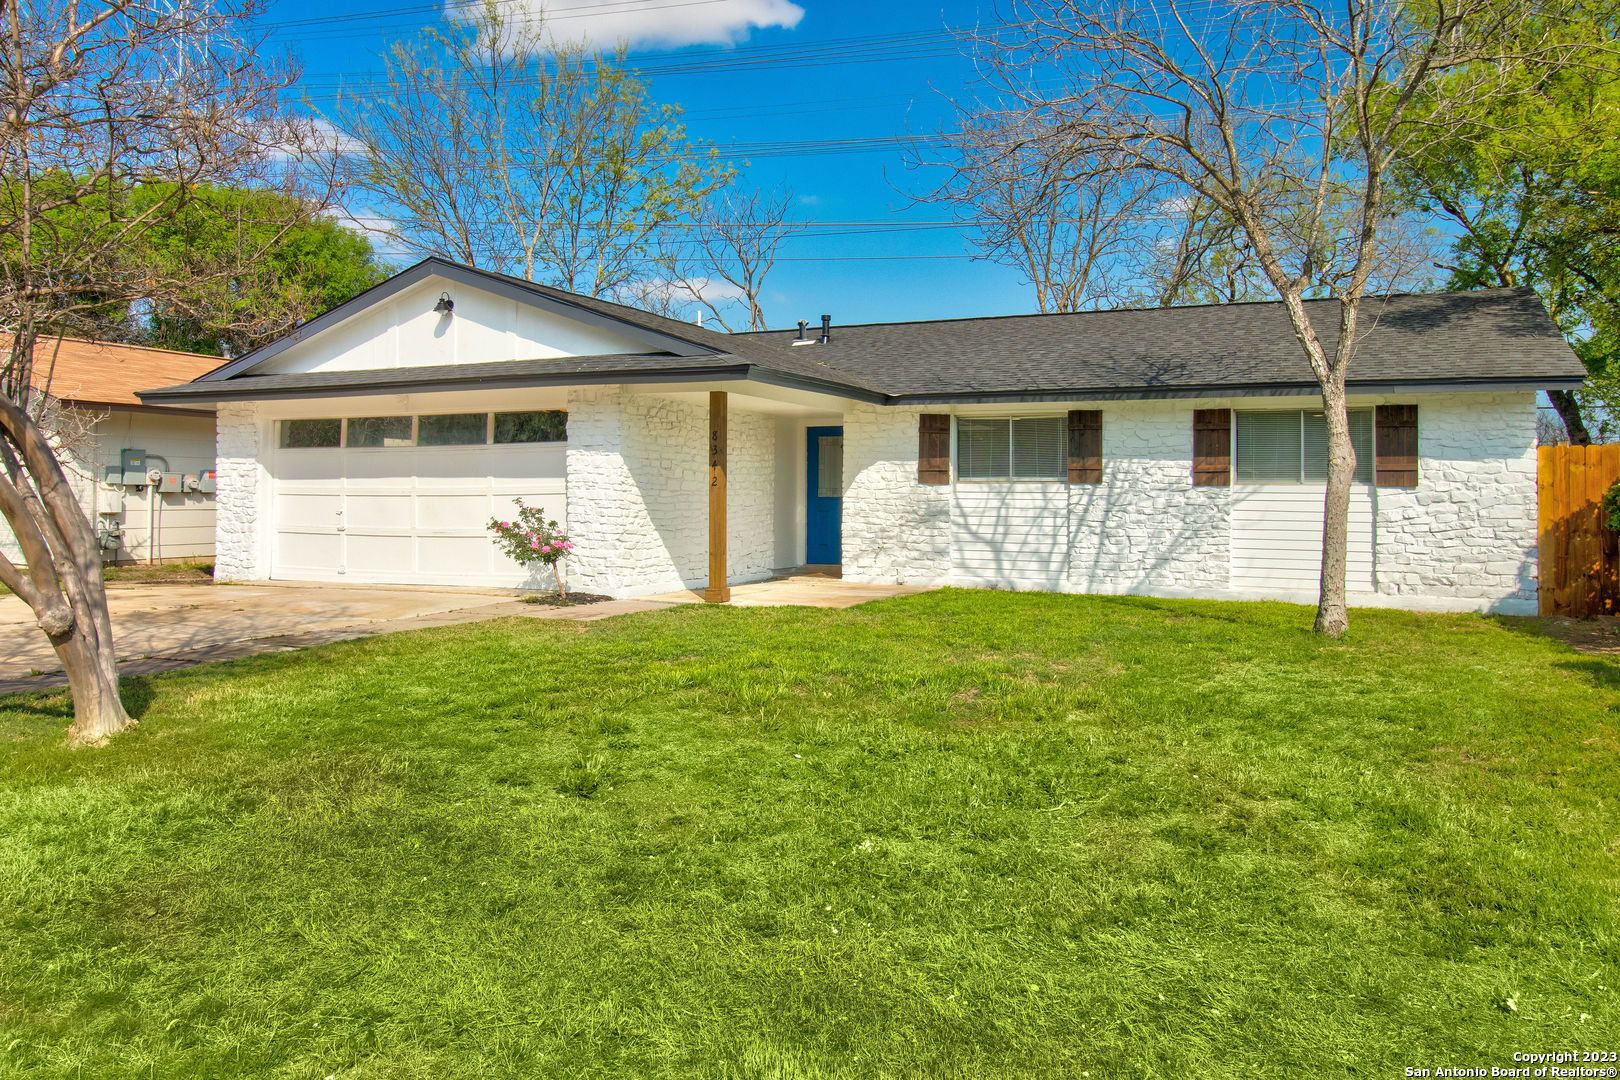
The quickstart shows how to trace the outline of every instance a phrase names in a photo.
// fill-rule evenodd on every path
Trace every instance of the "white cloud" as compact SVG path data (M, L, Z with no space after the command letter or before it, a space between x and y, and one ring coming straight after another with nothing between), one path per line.
M343 226L355 230L365 235L379 255L396 256L410 253L392 250L390 246L397 234L400 226L396 219L367 210L355 211L336 205L325 208L323 214Z
M798 25L805 10L791 0L574 0L513 0L512 4L502 3L500 9L508 18L535 18L544 13L548 32L560 40L583 41L597 49L613 49L621 40L636 48L673 48L702 44L731 45L745 40L754 29L777 27L790 30ZM467 12L466 5L448 3L445 10L448 18L457 19Z

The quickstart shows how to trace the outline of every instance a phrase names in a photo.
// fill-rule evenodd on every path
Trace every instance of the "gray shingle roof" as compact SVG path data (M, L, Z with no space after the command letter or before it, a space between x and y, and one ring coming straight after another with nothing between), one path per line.
M908 398L983 394L1176 390L1316 385L1282 303L1272 302L834 327L827 346L811 346L834 367L861 377L893 396ZM1351 384L1525 380L1555 383L1582 379L1586 373L1531 288L1367 298L1362 304ZM1339 305L1334 299L1306 302L1313 325L1330 352L1338 338ZM797 331L776 331L741 336L785 345Z
M630 307L430 258L393 278L394 290L429 273L442 274L642 330L654 347L645 354L561 358L433 367L273 375L251 373L262 359L389 294L390 282L341 306L279 342L192 383L141 394L146 401L174 403L226 399L579 382L747 377L887 403L1074 397L1184 396L1307 391L1316 385L1282 305L1276 302L834 326L830 343L793 346L796 330L725 334ZM1362 305L1358 350L1350 371L1351 388L1469 386L1563 387L1576 384L1586 373L1532 290L1526 288L1368 298ZM1314 325L1330 351L1337 336L1338 303L1322 299L1306 303Z

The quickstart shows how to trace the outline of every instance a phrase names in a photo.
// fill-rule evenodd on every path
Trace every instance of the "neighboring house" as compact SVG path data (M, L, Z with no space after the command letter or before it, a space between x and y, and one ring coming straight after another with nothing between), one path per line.
M273 343L190 384L142 393L148 403L218 409L218 578L290 579L511 586L539 583L496 551L484 527L521 497L565 523L577 549L566 565L571 588L623 596L711 586L722 588L804 563L840 565L845 579L1102 593L1315 600L1326 455L1316 385L1278 303L932 321L732 335L430 258ZM1354 604L1534 612L1536 597L1536 391L1577 386L1585 372L1528 288L1368 299L1350 385L1351 421L1359 462L1350 513L1349 593ZM1337 302L1310 303L1331 350Z
M142 403L135 391L163 383L196 378L225 363L220 357L68 338L42 337L35 346L33 386L57 401L65 415L54 425L58 452L74 492L104 540L104 561L117 562L211 558L214 550L215 517L212 478L215 436L213 407L205 402L178 407ZM14 559L21 557L13 533L0 518L0 551ZM125 470L126 451L144 451L144 460L135 469ZM152 469L171 480L145 483Z

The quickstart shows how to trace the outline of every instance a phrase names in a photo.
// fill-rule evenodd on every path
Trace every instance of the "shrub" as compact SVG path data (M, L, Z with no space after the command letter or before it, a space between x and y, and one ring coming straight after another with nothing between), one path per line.
M487 526L497 543L510 558L522 565L540 564L553 568L559 594L566 596L561 561L575 547L559 527L557 521L545 519L543 508L526 506L521 499L516 499L517 515L515 520L503 521L492 518Z
M1602 500L1602 522L1611 530L1620 532L1620 480L1610 486L1605 493Z

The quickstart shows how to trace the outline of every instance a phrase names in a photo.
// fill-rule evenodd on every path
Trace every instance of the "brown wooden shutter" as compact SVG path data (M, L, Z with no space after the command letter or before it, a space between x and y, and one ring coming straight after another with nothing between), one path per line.
M1201 409L1194 411L1193 436L1193 486L1231 486L1231 411L1226 409Z
M1068 413L1068 483L1073 483L1098 484L1102 483L1102 414L1100 410L1073 410Z
M1414 404L1400 405L1377 405L1375 411L1375 433L1376 485L1382 487L1416 487L1418 483L1417 459L1418 449L1418 407Z
M918 482L925 484L949 484L951 478L950 463L950 416L946 414L919 414L919 425Z

